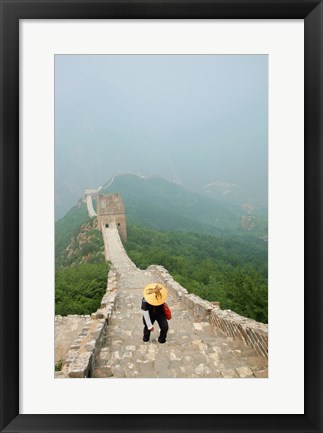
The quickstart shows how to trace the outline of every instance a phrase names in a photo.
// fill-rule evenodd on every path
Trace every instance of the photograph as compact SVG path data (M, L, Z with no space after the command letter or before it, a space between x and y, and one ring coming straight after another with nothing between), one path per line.
M0 432L167 433L322 432L322 203L323 57L322 32L323 1L223 0L122 1L62 0L17 1L0 0L0 107L0 195L1 199L0 308ZM142 391L156 390L151 399Z
M268 219L268 55L231 54L227 55L99 55L55 54L55 356L52 369L56 379L73 378L121 379L126 378L172 378L261 379L268 378Z

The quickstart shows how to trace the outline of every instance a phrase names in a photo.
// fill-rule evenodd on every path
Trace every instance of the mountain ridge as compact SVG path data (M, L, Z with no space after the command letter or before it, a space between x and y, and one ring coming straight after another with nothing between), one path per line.
M188 190L180 185L157 176L150 177L131 174L113 176L100 189L100 194L118 193L122 196L126 209L127 219L141 221L145 226L156 229L171 230L198 231L206 233L220 234L224 232L238 229L240 221L241 213L240 209L236 206L215 200L211 200L195 192Z

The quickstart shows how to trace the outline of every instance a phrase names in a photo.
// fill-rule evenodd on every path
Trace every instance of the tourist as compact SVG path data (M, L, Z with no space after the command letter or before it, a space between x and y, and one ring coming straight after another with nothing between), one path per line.
M160 334L158 340L159 343L165 343L168 329L168 322L165 316L163 309L163 305L167 297L167 289L159 283L152 283L147 285L144 289L144 296L142 300L141 308L143 311L143 321L144 325L143 336L143 342L149 342L151 332L154 331L153 325L156 320L160 328Z

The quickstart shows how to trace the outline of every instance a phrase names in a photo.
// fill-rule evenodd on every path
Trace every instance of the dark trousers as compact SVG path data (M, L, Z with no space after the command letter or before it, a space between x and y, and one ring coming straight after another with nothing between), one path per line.
M160 312L154 315L151 311L150 314L151 322L153 325L155 321L157 321L160 328L160 334L158 340L161 343L165 343L168 330L168 322L163 312ZM145 321L143 317L144 328L143 333L143 340L145 341L149 341L151 332L147 327L147 326Z

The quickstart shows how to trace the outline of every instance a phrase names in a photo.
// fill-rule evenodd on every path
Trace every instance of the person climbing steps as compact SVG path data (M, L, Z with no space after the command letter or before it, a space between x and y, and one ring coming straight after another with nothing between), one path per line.
M156 320L160 328L160 334L158 340L158 342L162 344L166 342L166 340L168 329L168 322L165 316L163 309L163 305L166 300L168 293L165 287L158 283L150 283L144 288L142 301L141 308L143 311L143 321L144 325L143 334L143 341L147 343L150 339L150 335L154 330L153 324Z

